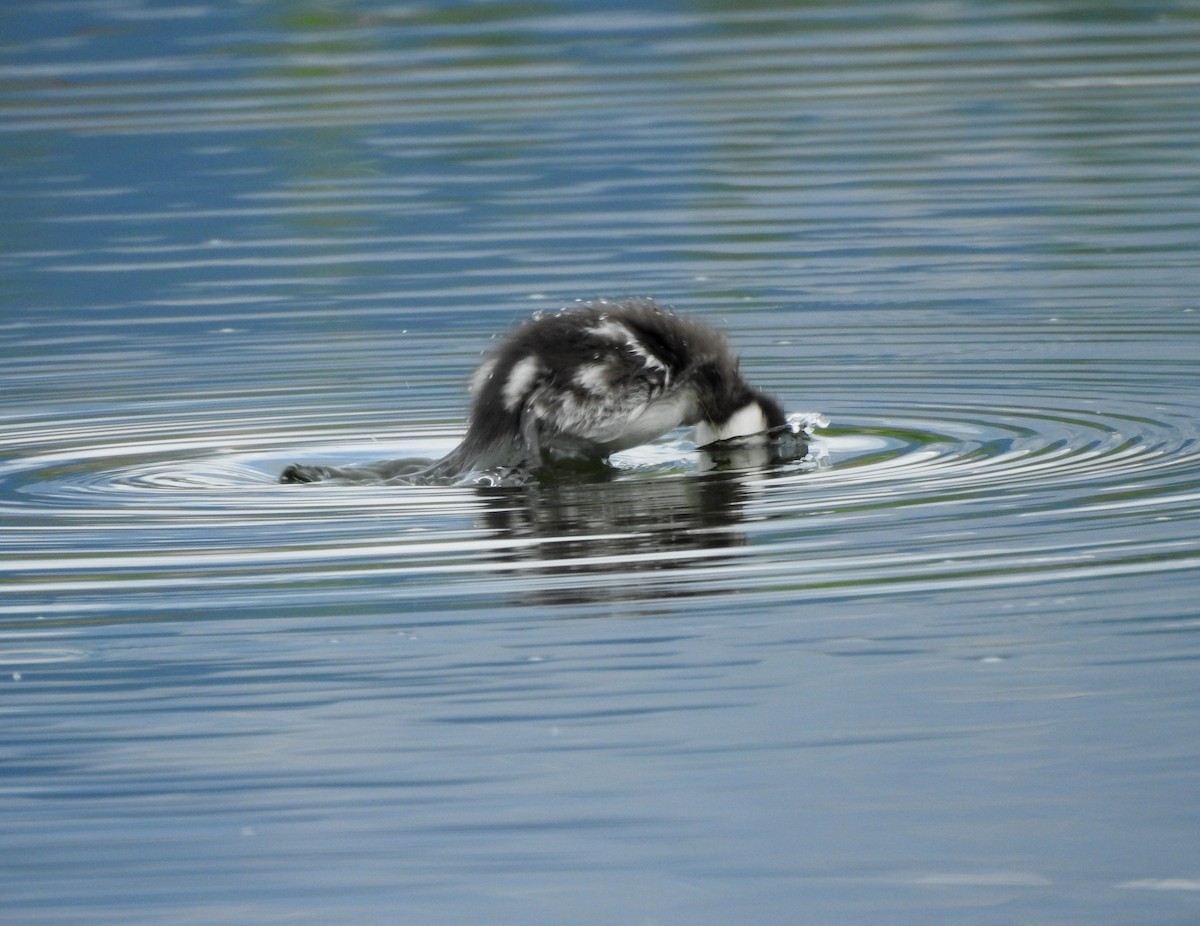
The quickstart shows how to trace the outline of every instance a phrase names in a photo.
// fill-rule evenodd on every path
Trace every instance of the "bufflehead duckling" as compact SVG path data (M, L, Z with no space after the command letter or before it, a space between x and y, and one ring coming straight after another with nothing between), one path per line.
M450 478L499 466L534 471L550 460L566 458L600 458L647 442L681 426L694 425L697 445L762 433L787 424L780 403L749 385L742 377L737 356L722 333L703 323L676 315L648 298L617 301L600 300L534 317L517 327L480 366L470 381L471 409L467 436L455 450L420 473L421 480ZM354 475L353 471L291 465L282 476L284 482L305 482L323 478ZM389 478L382 467L368 468L378 477Z

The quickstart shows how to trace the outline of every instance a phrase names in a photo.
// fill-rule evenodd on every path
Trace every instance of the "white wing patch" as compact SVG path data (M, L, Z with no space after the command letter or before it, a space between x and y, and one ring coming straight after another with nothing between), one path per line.
M589 333L619 345L627 343L632 340L632 335L628 328L619 322L607 317L602 319L588 330Z
M575 385L585 392L598 396L604 395L613 387L611 367L606 363L599 362L597 363L584 365L575 372L574 379Z
M644 344L623 324L610 318L606 318L588 330L592 334L608 340L621 347L625 348L642 360L644 366L662 372L664 389L670 385L670 371L660 358L650 352Z
M471 377L469 384L469 394L474 398L479 396L493 376L497 364L497 360L493 358L486 361L478 367Z
M510 371L502 391L502 397L506 410L513 413L522 405L526 397L534 385L544 372L541 364L536 357L528 356L517 362Z

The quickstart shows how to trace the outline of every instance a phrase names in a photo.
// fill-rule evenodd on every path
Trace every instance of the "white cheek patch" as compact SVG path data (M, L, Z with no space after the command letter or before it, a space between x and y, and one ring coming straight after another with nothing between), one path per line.
M724 424L717 426L705 421L698 423L694 430L694 441L699 447L718 441L758 434L767 431L769 426L765 413L758 402L751 402L733 414Z
M542 374L543 368L536 357L525 357L514 365L510 371L503 387L502 396L505 408L510 412L515 412L523 403L526 397Z

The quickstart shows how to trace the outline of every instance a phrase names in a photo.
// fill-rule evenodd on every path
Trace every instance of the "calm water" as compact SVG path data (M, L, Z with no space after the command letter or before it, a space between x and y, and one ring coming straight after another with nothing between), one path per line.
M9 924L573 923L1195 924L1200 919L1200 100L1200 14L1193 3L584 4L9 2L0 14L0 896ZM728 328L750 376L796 411L827 415L812 463L712 475L676 436L622 456L617 481L514 489L277 486L284 464L440 455L463 433L463 384L492 337L538 308L645 293Z

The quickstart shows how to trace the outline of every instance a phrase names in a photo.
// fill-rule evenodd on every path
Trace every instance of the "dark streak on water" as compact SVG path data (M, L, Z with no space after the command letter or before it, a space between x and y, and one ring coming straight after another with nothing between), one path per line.
M685 6L168 4L70 1L0 9L0 823L6 923L674 923L786 922L1190 924L1200 921L1200 626L1195 605L1200 569L1200 162L1200 18L1191 4L694 4ZM441 455L462 433L463 382L494 334L531 312L582 298L647 293L730 329L749 375L797 410L827 414L818 464L706 474L680 435L623 456L615 482L502 489L277 486L283 464Z

